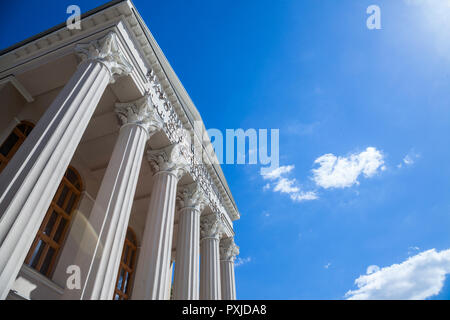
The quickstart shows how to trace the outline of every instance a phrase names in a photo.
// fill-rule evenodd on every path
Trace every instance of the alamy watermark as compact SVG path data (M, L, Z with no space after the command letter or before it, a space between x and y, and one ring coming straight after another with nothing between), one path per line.
M379 6L377 5L371 5L366 9L366 13L370 15L367 19L366 21L366 25L369 30L372 30L377 29L377 30L381 29L381 10Z
M69 265L66 270L66 273L69 274L69 275L66 281L66 285L67 289L71 290L76 289L81 289L81 271L79 266L77 265Z
M261 171L267 173L279 166L279 129L258 129L250 128L245 130L241 128L233 129L226 129L225 132L215 128L211 128L207 130L203 130L203 126L201 121L194 121L194 132L202 132L202 139L203 145L207 145L206 150L210 160L214 164L236 164L241 165L245 164L252 165L258 164L262 166ZM203 143L210 141L211 144ZM192 142L196 145L196 140Z
M67 7L66 13L71 15L67 18L66 23L67 27L69 30L73 30L78 29L76 30L81 30L81 10L79 6L75 5L71 5Z

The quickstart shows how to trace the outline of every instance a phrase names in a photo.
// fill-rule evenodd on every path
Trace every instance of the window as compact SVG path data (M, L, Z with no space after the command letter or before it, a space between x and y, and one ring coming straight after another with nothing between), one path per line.
M128 300L131 294L132 284L132 278L134 271L136 259L137 243L135 234L131 228L128 228L124 245L122 253L118 275L114 295L114 300Z
M59 186L48 210L32 245L24 262L46 276L50 277L54 267L56 258L63 243L75 209L80 198L82 187L81 179L77 171L73 168L69 166Z
M3 170L22 144L33 128L34 126L31 122L23 121L15 127L7 138L0 147L0 172Z

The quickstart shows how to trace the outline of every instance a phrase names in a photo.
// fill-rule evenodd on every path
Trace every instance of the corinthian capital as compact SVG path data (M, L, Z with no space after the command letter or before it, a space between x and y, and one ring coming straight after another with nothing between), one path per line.
M180 144L173 144L169 146L158 150L151 150L147 151L147 158L155 174L161 172L169 172L175 174L179 180L183 174L188 171L188 167L186 161L182 156L180 150Z
M88 60L97 61L106 66L109 71L111 76L110 83L114 83L116 78L128 74L134 69L130 63L126 58L119 46L119 41L115 32L109 32L107 35L100 39L92 41L87 44L78 44L75 49L77 53L82 59L83 61Z
M234 261L235 257L239 254L239 247L235 244L234 239L230 237L231 238L222 239L219 246L220 254L220 259L223 260L230 261Z
M154 133L159 130L163 127L163 123L154 106L148 93L145 96L133 102L123 103L116 103L115 108L116 113L122 125L130 124L134 124L139 125L146 129L149 137Z
M198 184L195 182L190 184L181 186L178 192L177 197L181 209L188 208L193 208L200 213L203 209L206 204L206 199L201 189Z
M223 225L219 215L215 213L212 213L201 217L200 230L201 239L208 238L214 238L219 239L221 234L223 231Z

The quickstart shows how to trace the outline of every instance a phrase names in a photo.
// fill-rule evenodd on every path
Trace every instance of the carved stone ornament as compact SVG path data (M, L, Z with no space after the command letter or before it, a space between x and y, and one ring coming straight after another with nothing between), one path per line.
M178 199L180 209L189 208L193 208L200 213L206 205L206 199L201 189L198 184L195 182L190 184L186 185L180 187L177 196L177 201Z
M100 39L92 41L87 44L78 44L74 49L83 61L88 60L97 61L106 66L110 73L110 83L114 83L117 77L127 75L132 72L133 68L130 62L126 58L120 48L117 34L112 31Z
M230 238L222 239L219 246L221 260L234 261L235 257L239 254L239 247L235 244L234 240L231 236Z
M219 239L223 231L223 225L221 220L219 214L213 213L205 216L201 216L200 231L201 239L206 238L214 238Z
M145 94L145 96L133 102L123 103L116 103L115 107L115 111L121 123L121 125L132 124L140 125L146 129L150 137L154 133L159 130L163 128L163 123L161 119L157 113L153 105L149 94Z
M188 165L183 157L181 156L178 144L172 144L167 147L157 150L147 150L147 158L155 174L163 171L166 172L170 172L176 175L179 180L182 175L189 171L188 169Z

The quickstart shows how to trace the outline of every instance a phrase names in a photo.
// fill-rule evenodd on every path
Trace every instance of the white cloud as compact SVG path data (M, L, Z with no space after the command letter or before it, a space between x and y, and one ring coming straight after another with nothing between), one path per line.
M331 265L330 261L329 263L327 263L324 267L325 269L329 269L329 268Z
M403 160L403 161L406 165L410 165L414 163L414 159L410 158L412 157L408 155L406 155Z
M296 182L295 179L280 178L277 182L276 182L273 190L276 192L278 192L290 194L294 194L299 192L301 190L297 187L295 187L292 185Z
M367 274L371 274L379 271L380 269L380 267L376 265L371 265L367 268L366 272Z
M269 172L265 173L261 170L261 174L264 180L274 180L278 179L284 174L288 173L294 169L294 165L290 165L286 166L282 166L275 169Z
M352 154L347 157L338 157L333 154L326 154L316 159L314 163L319 164L320 167L312 170L313 174L313 179L317 185L326 189L329 188L342 188L349 187L355 184L359 184L358 177L362 174L367 178L374 176L378 171L379 168L381 171L385 170L383 155L380 151L373 147L368 147L366 150L358 154Z
M248 263L251 262L251 257L243 258L238 257L235 261L235 267L238 267Z
M279 167L269 172L263 172L261 169L261 175L264 180L270 180L272 184L268 183L263 187L263 190L267 190L271 188L274 192L278 192L288 194L293 201L299 202L318 199L317 194L313 191L309 191L305 192L300 189L295 178L288 178L284 176L288 174L294 169L295 165L288 165Z
M420 253L409 258L404 262L379 269L372 266L367 269L367 274L361 276L354 281L358 289L348 291L345 296L349 299L399 299L403 300L410 299L425 299L436 295L442 290L445 280L445 276L450 273L450 249L437 252L434 248Z

